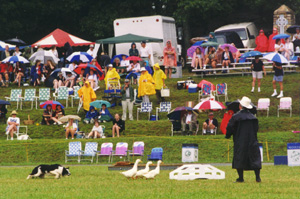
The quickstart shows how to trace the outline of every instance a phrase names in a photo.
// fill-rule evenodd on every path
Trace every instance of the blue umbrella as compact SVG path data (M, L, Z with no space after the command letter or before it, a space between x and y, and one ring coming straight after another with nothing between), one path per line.
M93 106L98 109L102 108L102 105L105 104L107 108L111 107L111 105L108 101L102 100L97 100L92 102L91 101L90 106Z
M269 53L263 56L264 59L265 57L265 59L280 63L288 63L288 60L282 55L278 53L272 52L273 53Z
M122 60L122 56L125 55L127 59L128 55L124 54L117 54L119 55L115 55L111 60L111 63L113 63L115 58L119 58L120 62Z
M64 77L66 78L66 72L67 72L71 73L75 75L74 72L73 72L68 68L58 68L54 70L50 75L54 77L57 77L58 73L61 72L62 72Z
M89 62L94 58L86 52L76 52L72 53L69 57L68 55L67 59L70 63L71 62L75 61L79 62L80 61L85 62Z
M192 46L200 46L201 44L207 42L204 40L200 41L198 41L193 44Z
M273 38L274 40L279 39L285 39L290 37L290 35L286 34L277 34L279 35L275 35Z
M4 100L0 100L0 105L11 105L10 102Z
M253 57L258 56L262 56L262 53L258 51L249 51L251 52L247 52L242 55L241 58Z
M40 103L40 108L45 109L47 109L45 108L49 105L51 105L52 109L56 109L56 106L59 105L60 105L63 110L64 106L60 103L61 102L50 100L47 101L42 103Z
M6 63L10 62L9 63L13 62L14 63L18 62L23 63L29 63L29 61L25 58L21 56L12 56L8 57L3 60L1 61L5 63Z

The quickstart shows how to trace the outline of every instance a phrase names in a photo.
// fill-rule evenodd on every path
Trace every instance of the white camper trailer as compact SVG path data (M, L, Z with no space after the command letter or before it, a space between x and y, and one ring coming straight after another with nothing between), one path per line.
M157 15L153 16L140 17L128 18L122 18L114 20L114 32L115 36L119 36L130 33L141 36L156 38L163 39L163 43L147 43L147 47L148 45L152 51L153 56L151 56L150 64L152 65L158 62L161 66L163 63L163 50L168 40L171 40L173 48L174 46L177 51L177 41L175 21L174 18ZM122 44L116 44L116 54L129 54L129 50L131 47L131 43L124 43ZM140 43L136 43L137 49L140 49L141 46Z

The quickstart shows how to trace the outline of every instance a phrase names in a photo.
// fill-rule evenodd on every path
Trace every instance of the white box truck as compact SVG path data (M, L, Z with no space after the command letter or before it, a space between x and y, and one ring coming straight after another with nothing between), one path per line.
M175 22L174 18L157 15L153 16L138 17L128 18L122 18L114 20L114 32L115 36L119 36L130 33L136 35L156 38L163 39L163 43L147 43L147 47L148 45L152 51L153 56L151 56L150 64L159 63L161 66L163 63L163 50L166 44L167 40L171 40L172 46L176 48L178 54L177 43L177 39ZM122 44L116 44L116 54L124 54L128 55L131 47L131 43L124 43ZM140 49L141 46L140 43L136 43L137 49Z

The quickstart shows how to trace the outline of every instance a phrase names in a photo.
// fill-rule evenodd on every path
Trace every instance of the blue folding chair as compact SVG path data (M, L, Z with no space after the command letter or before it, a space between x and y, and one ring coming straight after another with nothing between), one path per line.
M150 161L148 160L155 161L162 160L163 153L163 149L160 147L155 147L157 148L153 148L151 151L151 152L150 156L149 154L147 160Z

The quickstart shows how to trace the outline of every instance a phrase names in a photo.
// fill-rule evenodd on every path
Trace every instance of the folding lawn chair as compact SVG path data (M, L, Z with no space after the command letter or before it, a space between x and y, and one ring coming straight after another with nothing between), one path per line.
M202 84L201 90L199 91L198 102L199 100L199 103L201 98L210 97L212 94L213 96L213 93L212 88L210 84Z
M97 151L97 164L98 162L98 157L100 160L100 157L108 157L108 162L112 161L111 160L111 157L113 149L113 143L103 143L101 146L101 151Z
M91 163L92 163L95 156L97 152L98 144L97 142L87 142L85 145L85 149L84 151L80 151L81 153L80 157L79 162L82 161L91 161ZM82 157L91 157L91 159L85 159L87 158L82 159Z
M282 97L284 98L280 98L280 104L278 106L277 115L279 118L279 110L290 110L290 118L292 115L292 98L290 97Z
M27 134L28 130L27 126L18 126L17 129L18 130L12 133L15 134L17 137L17 139L21 139L19 138L24 135L28 136L27 139L31 139ZM9 138L10 134L7 134L7 140L9 140Z
M21 97L21 108L19 109L23 110L22 109L23 102L27 102L27 101L31 102L31 109L33 109L33 102L35 101L36 95L36 89L25 89L25 92L24 97Z
M22 93L22 89L12 89L11 92L10 97L5 97L6 99L6 101L13 102L17 102L17 106L16 110L17 108L18 110L19 102L21 102Z
M40 102L46 102L44 101L50 100L51 96L50 95L50 88L40 88L39 91L39 96L34 97L36 101L36 108L37 110L37 105L38 103L37 104L38 100Z
M76 100L80 100L80 98L78 94L78 90L81 88L79 86L75 86L73 87L74 91L73 95L70 95L71 99L71 105L73 108L73 101Z
M124 157L125 161L126 160L128 148L128 143L124 142L118 142L116 146L116 150L114 151L112 151L111 160L112 163L113 161L113 157L115 156L119 156L120 158Z
M138 156L143 157L144 155L144 144L145 146L144 142L140 141L136 141L138 142L134 142L133 147L133 149L132 150L128 150L129 154L128 152L129 159L131 157Z
M165 112L169 113L171 109L171 102L161 102L160 105L160 107L156 107L156 121L158 121L158 113L161 112Z
M266 110L267 112L267 117L269 116L269 112L270 100L269 98L261 98L258 100L257 111L260 110Z
M137 108L137 120L139 119L139 115L140 111L142 113L148 113L149 117L150 120L150 116L152 109L152 102L142 102L141 104L141 108Z
M62 86L58 88L58 91L57 96L54 92L53 94L53 98L54 97L56 101L59 100L66 100L66 107L68 107L68 97L69 99L68 87Z
M69 142L69 151L66 150L65 153L65 162L70 161L78 161L78 163L80 162L80 158L82 147L81 142L77 141L78 142ZM69 157L75 157L75 159L70 159L68 160Z
M163 149L160 147L155 147L157 148L153 148L151 151L151 152L150 156L149 154L147 160L150 161L148 160L155 161L162 160L163 153Z
M216 89L215 93L218 99L219 102L219 97L222 96L226 97L225 98L225 102L228 101L227 90L227 84L225 83L220 83L222 84L218 84L216 85Z

